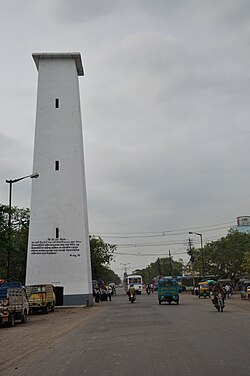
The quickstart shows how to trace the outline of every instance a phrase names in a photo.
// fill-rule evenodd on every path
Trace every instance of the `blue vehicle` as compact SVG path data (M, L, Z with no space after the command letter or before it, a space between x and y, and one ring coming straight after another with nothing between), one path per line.
M165 277L160 279L159 278L158 287L158 301L160 305L163 302L168 302L170 305L172 301L179 305L179 287L177 282L175 278L169 277Z
M180 294L183 290L184 290L182 284L182 276L176 276L177 283L178 285L178 290Z

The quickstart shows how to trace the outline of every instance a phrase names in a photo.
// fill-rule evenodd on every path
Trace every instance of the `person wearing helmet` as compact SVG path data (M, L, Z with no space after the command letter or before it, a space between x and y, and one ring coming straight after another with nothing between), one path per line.
M132 294L135 296L136 293L135 288L133 283L131 283L129 287L128 292L129 295Z
M133 283L131 283L127 292L128 298L129 296L129 300L130 302L132 298L134 302L135 299L136 293L136 291Z

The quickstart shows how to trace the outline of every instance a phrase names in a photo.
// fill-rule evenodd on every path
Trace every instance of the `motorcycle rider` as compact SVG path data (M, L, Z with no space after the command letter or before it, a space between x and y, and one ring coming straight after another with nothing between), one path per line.
M130 286L128 290L128 295L130 299L131 293L133 296L135 300L135 296L136 292L135 289L134 284L130 284Z
M134 284L130 284L129 291L130 295L131 293L135 295L135 289Z
M149 295L151 291L151 289L150 284L147 284L146 291L147 294Z
M221 294L223 299L223 304L224 306L225 292L221 285L219 284L221 283L216 283L212 288L212 297L213 295L212 302L215 306L216 305L218 301L218 294Z

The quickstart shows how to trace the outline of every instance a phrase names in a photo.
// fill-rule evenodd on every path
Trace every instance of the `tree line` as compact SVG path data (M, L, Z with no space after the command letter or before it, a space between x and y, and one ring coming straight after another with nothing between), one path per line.
M212 275L224 279L238 279L245 276L250 277L250 234L241 233L231 229L226 236L214 241L205 244L203 248L197 248L190 246L187 252L190 257L189 265L189 271L202 276L203 270L206 276ZM9 210L8 206L0 204L0 279L7 279L7 262L8 248L10 251L10 276L12 280L18 280L25 284L26 265L30 211L27 209L22 209L15 207L11 207L11 234L8 226ZM116 245L106 243L98 236L91 235L90 238L90 246L92 275L93 279L102 280L106 283L111 280L117 284L121 282L119 276L110 269L110 263L113 259L114 253L117 249ZM142 274L144 282L150 283L156 275L182 275L185 270L183 259L176 261L171 257L158 258L144 269L137 269L133 273Z
M183 260L176 261L175 262L171 256L169 257L159 258L154 262L150 263L146 268L142 269L138 269L133 272L136 274L142 275L143 280L146 284L151 283L156 276L181 276L183 272L184 264L183 265Z
M195 271L202 273L202 269L204 269L205 275L215 275L222 279L228 279L235 280L245 276L250 276L250 234L246 233L242 233L236 230L231 229L226 236L221 238L218 240L207 243L203 248L204 249L191 247L188 252Z
M244 277L250 277L250 234L241 233L234 230L230 230L227 235L218 240L207 243L202 249L190 246L187 252L190 257L188 264L184 266L183 260L175 261L170 257L159 258L144 269L137 269L135 273L142 275L145 282L150 283L156 275L164 276L171 275L176 276L180 276L186 272L193 273L196 275L205 276L214 276L220 279L226 279L237 280Z
M24 283L25 283L28 237L30 213L29 208L23 209L16 207L11 207L11 227L8 226L9 214L9 206L0 204L0 279L7 279L8 250L9 250L10 260L9 264L10 268L10 279ZM119 276L110 269L110 263L113 258L113 254L116 249L116 246L104 242L100 237L94 236L90 236L90 249L91 257L92 277L93 279L102 280L106 283L111 280L117 284L121 283Z

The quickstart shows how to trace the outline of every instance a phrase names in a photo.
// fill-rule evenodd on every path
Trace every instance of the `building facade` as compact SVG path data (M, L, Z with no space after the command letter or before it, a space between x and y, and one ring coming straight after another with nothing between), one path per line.
M250 216L238 216L237 219L237 224L234 228L234 230L236 230L242 233L250 233Z

